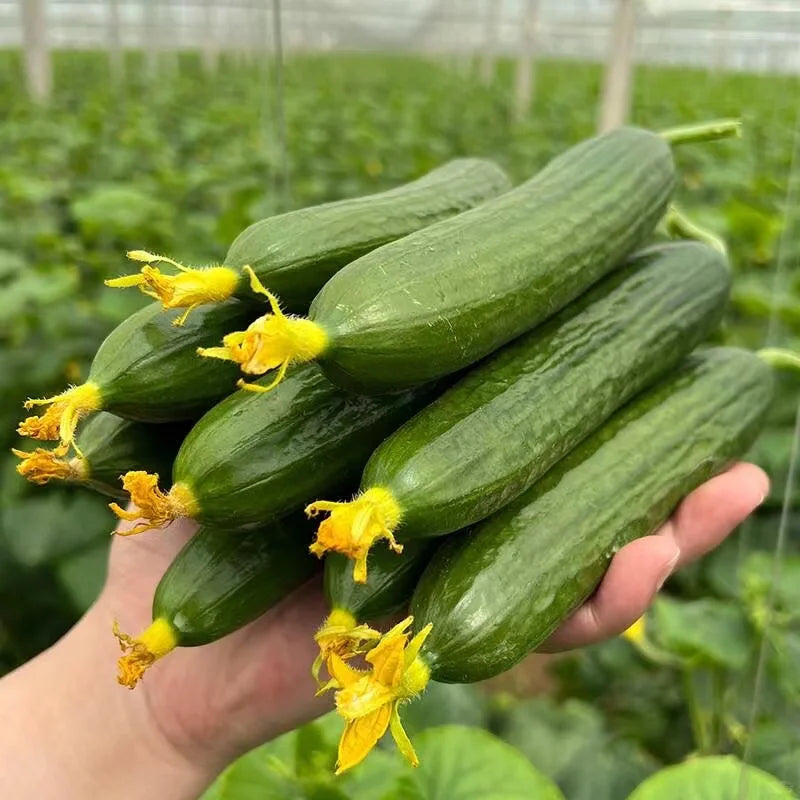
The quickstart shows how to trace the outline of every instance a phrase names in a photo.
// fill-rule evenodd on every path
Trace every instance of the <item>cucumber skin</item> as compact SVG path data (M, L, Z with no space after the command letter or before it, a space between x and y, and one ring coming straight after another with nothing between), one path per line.
M326 598L331 608L349 611L357 621L369 621L378 619L407 608L419 578L439 543L422 539L407 543L401 556L387 548L374 548L368 556L367 583L360 584L353 581L353 565L350 559L339 553L327 553L324 560L324 589Z
M430 621L434 625L422 651L436 681L473 682L502 673L534 649L597 587L613 554L630 540L649 534L665 521L682 498L744 453L758 434L771 399L773 383L771 369L752 353L731 348L715 348L690 358L678 372L629 404L515 502L461 537L453 538L440 548L421 579L411 604L417 630Z
M120 475L131 470L141 470L162 475L170 475L175 456L189 427L186 423L150 425L120 418L106 412L100 412L88 419L80 429L76 441L90 472L82 484L104 495L127 501L129 495L121 488Z
M98 385L104 409L125 418L143 422L169 422L196 418L234 389L240 373L237 365L232 362L198 357L197 348L218 345L223 336L232 330L245 328L258 315L254 307L235 301L194 309L182 327L172 326L174 315L164 313L160 302L149 304L133 314L117 326L100 345L91 366L88 380Z
M453 160L418 179L385 192L304 208L264 219L248 227L232 243L224 262L229 267L251 266L267 288L278 296L286 310L304 314L314 297L327 280L347 263L380 246L440 220L466 210L511 188L510 180L501 169L490 161L466 158ZM236 296L253 299L248 283L244 280Z
M645 242L664 213L675 182L675 169L669 145L655 134L626 127L585 142L565 152L529 181L474 209L411 234L353 261L331 278L312 302L308 316L327 332L331 344L319 360L329 378L345 388L371 394L411 386L468 366L553 315L616 266L626 255Z
M307 552L313 527L299 515L273 523L267 528L241 533L201 528L176 556L159 583L155 593L152 610L153 619L161 617L169 622L177 634L179 646L196 646L210 643L244 626L264 613L310 577L318 567L318 561Z
M730 275L726 260L717 251L693 241L647 248L536 331L531 332L486 360L381 444L365 467L361 488L379 486L389 489L404 511L397 537L404 541L453 532L484 519L517 497L629 399L672 369L719 324L729 293Z
M284 381L269 393L261 394L240 390L229 396L203 416L186 437L175 460L172 479L190 487L199 508L196 520L216 527L243 529L256 526L299 508L314 499L351 489L372 450L434 395L433 386L380 398L348 394L329 382L315 364L307 364L291 370Z

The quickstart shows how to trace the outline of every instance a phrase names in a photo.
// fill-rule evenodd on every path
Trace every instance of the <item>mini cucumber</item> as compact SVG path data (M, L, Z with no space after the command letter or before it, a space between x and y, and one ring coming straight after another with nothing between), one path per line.
M358 584L352 580L350 562L345 556L335 553L329 554L324 561L324 593L331 611L315 636L320 652L312 668L312 675L318 680L321 667L333 652L345 660L363 652L380 637L380 633L364 623L382 618L407 608L414 589L437 544L429 540L419 540L409 544L402 559L398 559L388 550L373 552L369 559L369 576L366 583Z
M677 177L669 144L656 134L639 129L623 128L587 141L566 151L532 179L476 208L434 224L377 249L348 264L327 282L311 304L307 319L284 315L272 294L266 292L273 312L223 339L222 346L201 351L205 356L236 361L245 373L258 375L275 368L278 383L289 362L318 360L328 377L342 387L365 393L379 393L409 387L464 368L547 319L607 273L649 237L665 210Z
M309 497L336 485L340 490L351 486L375 446L420 408L437 391L433 385L377 399L346 393L329 382L315 365L302 365L292 372L278 389L268 395L241 390L227 397L197 422L179 449L172 472L172 486L168 494L158 489L158 476L142 472L129 472L122 481L137 509L129 513L113 503L112 508L122 519L145 520L132 528L132 533L159 527L180 516L190 517L203 524L228 529L249 529L302 507Z
M504 348L469 373L384 441L369 459L363 473L360 494L349 503L314 502L308 512L331 511L330 517L321 523L315 549L347 552L356 559L355 580L364 579L364 559L372 542L383 537L396 549L394 534L403 542L453 532L486 518L519 495L632 396L668 372L718 325L729 294L730 276L725 256L701 243L689 242L649 247L557 315L550 322Z
M118 681L132 689L151 664L177 647L188 647L209 644L241 628L263 614L309 578L315 570L316 562L307 551L308 523L298 515L272 523L268 527L244 533L201 528L178 554L158 584L153 601L151 625L137 638L130 637L115 630L125 653L120 659Z
M371 553L369 559L369 578L365 584L353 583L350 562L345 556L333 552L324 559L324 585L325 595L331 609L345 611L360 620L374 620L402 610L407 606L418 579L435 549L441 543L428 540L418 540L408 544L403 559L397 559L389 550L381 550Z
M100 412L87 421L77 434L75 441L77 452L71 457L56 450L36 449L32 454L17 450L12 451L24 460L17 467L18 472L32 482L42 484L54 479L83 485L109 497L123 499L127 496L120 484L119 475L131 470L144 470L168 474L180 445L189 428L188 424L149 425L120 418L106 412Z
M43 440L61 440L63 445L72 443L78 421L91 413L104 410L124 418L142 422L158 423L195 419L235 388L237 370L232 365L198 358L196 349L217 340L223 331L252 318L252 309L237 301L230 301L221 305L199 310L184 327L176 330L157 304L149 304L120 323L101 344L93 360L86 382L51 398L27 401L26 408L42 405L48 406L42 415L29 417L20 424L18 431L21 435Z
M303 208L267 218L247 227L233 242L224 260L225 266L202 269L186 268L172 260L141 251L128 253L134 260L146 263L140 274L107 281L108 286L121 287L137 286L145 293L161 300L165 308L194 308L203 303L218 302L232 295L251 300L256 297L242 268L246 266L275 293L279 294L289 311L305 313L312 299L327 280L344 265L381 245L472 207L509 189L511 184L501 169L489 160L464 158L451 161L416 180L385 192ZM154 265L159 263L171 265L179 270L176 276L165 275Z
M714 348L689 358L679 371L630 403L513 503L469 532L445 543L431 561L418 586L411 605L416 628L432 624L419 656L434 681L472 682L500 674L538 646L596 588L613 554L631 540L649 534L665 521L682 498L746 451L760 430L773 393L772 369L755 354L732 348Z

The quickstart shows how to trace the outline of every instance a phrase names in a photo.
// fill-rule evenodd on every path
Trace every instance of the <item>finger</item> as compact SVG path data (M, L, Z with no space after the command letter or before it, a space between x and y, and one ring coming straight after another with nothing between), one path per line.
M635 540L620 550L611 561L608 571L593 596L584 604L556 630L540 649L549 652L569 649L594 643L621 633L645 612L660 587L669 575L679 559L680 553L675 541L670 536L652 535Z
M720 544L726 536L763 502L769 491L769 479L762 469L752 464L742 462L736 464L726 471L708 481L686 497L674 513L664 532L673 536L681 552L677 567L683 566L694 561Z

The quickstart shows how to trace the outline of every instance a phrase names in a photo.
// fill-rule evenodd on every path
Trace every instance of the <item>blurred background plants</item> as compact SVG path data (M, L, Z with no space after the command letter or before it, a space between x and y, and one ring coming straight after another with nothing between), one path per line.
M237 233L256 219L288 209L390 188L460 154L495 158L517 182L529 176L552 156L595 130L601 66L568 60L542 60L536 65L536 103L521 117L515 109L514 61L497 59L489 81L480 81L469 59L377 54L289 54L282 68L286 145L277 131L275 63L223 55L210 75L195 52L172 53L156 79L149 78L140 53L124 53L124 70L111 78L103 52L55 52L53 95L46 106L31 101L23 89L21 54L0 50L0 343L0 476L0 674L26 661L62 634L92 601L102 581L112 521L104 500L80 489L32 487L15 474L10 449L24 398L51 393L85 376L95 348L110 329L144 301L137 294L104 289L102 280L131 270L124 251L143 247L197 265L218 262ZM662 765L681 761L688 753L742 755L800 793L800 554L796 522L789 514L780 575L772 567L784 491L793 499L797 481L787 484L799 380L781 375L781 395L752 457L772 475L773 491L758 514L715 553L673 579L647 618L645 639L635 644L621 639L551 660L535 656L510 676L485 687L437 687L408 711L409 733L417 732L424 767L412 774L388 751L341 780L331 779L337 722L328 717L257 751L230 769L210 791L209 798L485 797L624 798ZM771 343L800 348L800 285L794 154L800 83L795 75L758 75L673 67L638 66L631 113L634 123L657 129L716 117L741 116L743 139L686 148L677 153L683 179L676 199L693 219L727 239L735 278L733 297L722 335L726 341L750 347ZM486 782L446 789L465 767L458 758L478 759L488 769ZM734 761L697 761L715 786L725 786ZM675 784L637 790L636 799L679 796ZM754 775L751 796L783 797L774 786L755 790L766 777ZM667 778L702 784L703 774ZM761 693L752 711L757 672ZM435 736L423 730L448 725Z

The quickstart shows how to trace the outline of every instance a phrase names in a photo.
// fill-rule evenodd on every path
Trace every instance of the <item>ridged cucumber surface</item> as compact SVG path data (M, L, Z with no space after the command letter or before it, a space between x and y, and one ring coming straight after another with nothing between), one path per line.
M164 422L196 418L235 388L238 372L235 366L226 362L197 357L197 348L214 344L233 327L245 325L254 317L254 309L234 300L216 306L197 308L182 327L172 326L172 314L164 314L159 303L149 304L127 318L110 333L100 346L91 365L88 382L97 386L103 409L126 418L144 422Z
M329 378L343 386L370 394L414 385L468 366L553 315L607 273L648 238L664 212L677 178L670 148L660 136L641 129L623 128L584 142L558 156L535 177L495 199L372 251L336 273L313 300L308 316L320 329L318 358Z
M247 532L226 532L209 528L201 528L179 553L158 584L153 601L153 619L166 619L175 634L178 646L194 646L208 644L244 626L261 615L310 577L318 566L317 560L308 553L309 524L300 516L294 516L260 529Z
M429 386L385 397L369 397L346 393L329 382L318 367L309 363L292 370L284 382L267 395L238 390L209 411L187 435L177 455L173 471L173 488L179 485L190 492L196 507L195 518L203 523L226 528L258 527L265 521L297 509L313 498L336 487L339 491L352 487L369 454L381 441L434 396L435 387Z
M373 509L377 524L368 531L373 538L395 536L404 542L458 531L489 516L523 492L624 403L673 368L718 325L729 294L730 278L726 259L716 251L696 242L649 247L546 323L485 360L385 440L371 456L363 472L360 495L350 504L318 503L313 507L332 512L320 527L320 545L353 555L355 542L367 540L363 532L355 532L356 506Z
M418 179L385 192L303 208L261 220L248 227L233 242L224 261L227 267L250 266L268 289L278 295L287 310L305 313L312 299L328 279L344 265L378 247L433 223L468 209L511 188L510 180L497 165L485 159L464 158L446 163ZM241 281L236 296L253 298L247 282Z
M120 418L104 411L89 419L81 429L76 439L81 456L84 476L80 482L107 496L125 499L126 495L120 484L120 475L131 470L143 470L165 474L170 473L175 456L184 437L189 429L188 423L176 423L161 425L149 425Z
M431 557L438 543L427 540L417 540L408 544L404 549L402 559L388 549L378 549L371 553L368 560L368 579L364 584L354 582L352 576L352 565L348 558L338 553L327 554L324 563L324 590L330 608L344 610L360 621L374 620L402 610L407 607L418 580Z
M472 682L500 674L538 646L596 587L614 553L631 540L655 531L684 496L747 451L761 427L774 390L771 368L753 353L732 348L714 348L689 358L676 373L632 401L518 499L468 533L448 541L436 553L419 584L411 604L415 627L433 626L420 654L435 681Z

